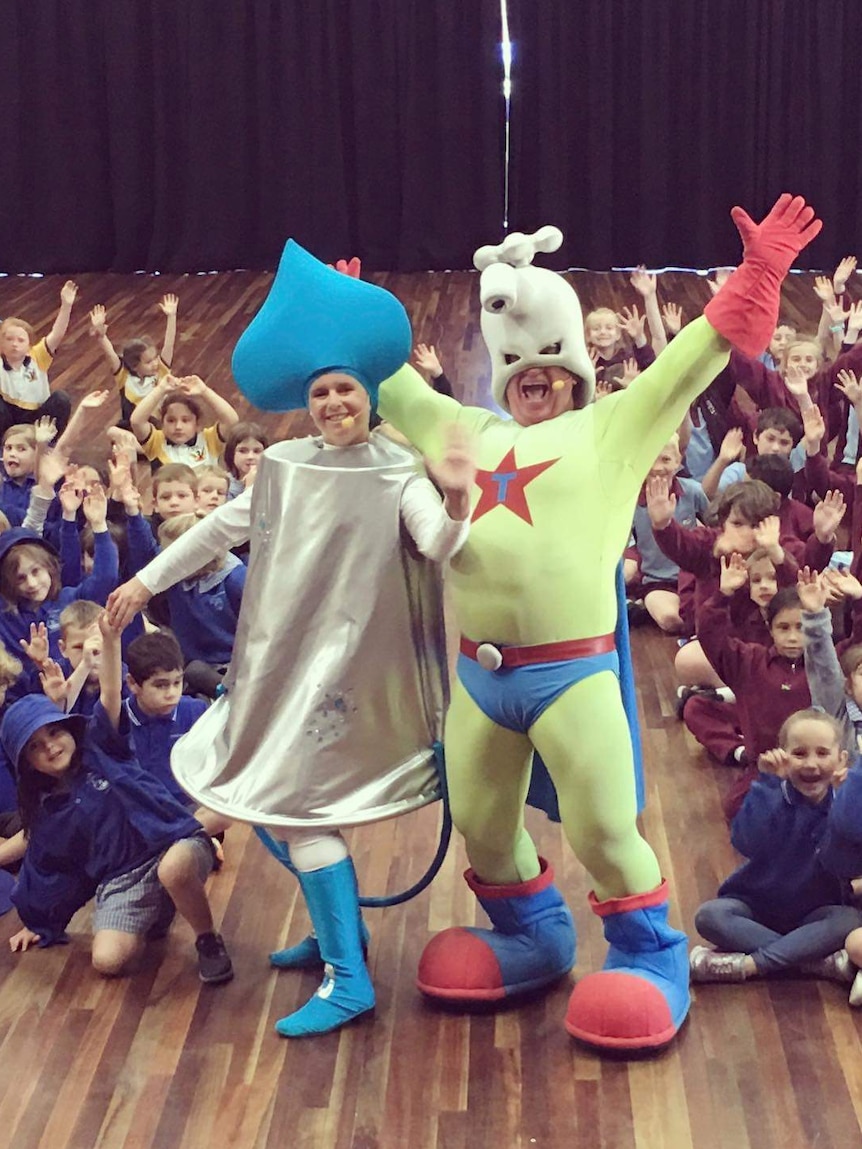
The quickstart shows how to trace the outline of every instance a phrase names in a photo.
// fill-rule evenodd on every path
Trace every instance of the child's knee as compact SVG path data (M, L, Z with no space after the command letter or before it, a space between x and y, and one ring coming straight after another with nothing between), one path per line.
M120 976L128 972L128 966L141 952L144 944L142 939L132 935L124 936L119 938L98 934L94 935L92 951L92 968L103 977L113 977Z
M850 958L855 965L862 967L862 927L858 927L850 932L847 937L845 943L845 947Z

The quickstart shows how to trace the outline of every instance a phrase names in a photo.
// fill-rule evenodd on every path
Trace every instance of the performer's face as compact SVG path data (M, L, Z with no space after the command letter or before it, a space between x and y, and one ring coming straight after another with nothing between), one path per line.
M572 409L575 377L562 366L532 367L512 377L507 385L506 399L513 418L520 426L528 426L544 422ZM556 381L559 388L553 388Z
M311 418L326 444L334 446L347 446L367 441L369 436L370 402L368 393L359 382L347 374L332 372L318 377L310 388L308 405Z

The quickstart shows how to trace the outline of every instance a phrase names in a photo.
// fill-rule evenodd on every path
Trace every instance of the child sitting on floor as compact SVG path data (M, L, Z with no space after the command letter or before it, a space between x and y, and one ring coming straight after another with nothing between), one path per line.
M218 463L229 430L238 420L238 415L232 406L195 375L179 379L167 376L158 381L150 393L141 399L130 416L131 428L141 445L142 453L150 460L163 464L184 463L192 467ZM205 426L205 404L215 416L216 422ZM159 408L161 412L161 428L155 427L150 420Z
M227 501L231 475L219 465L205 465L196 470L196 509L199 516L204 516L223 504Z
M68 280L61 289L59 310L49 335L31 346L34 334L33 328L24 320L8 315L0 324L0 433L4 433L11 425L34 422L45 415L53 419L61 432L68 422L71 406L69 396L63 391L51 391L47 371L68 329L72 308L78 289L74 282Z
M43 695L31 695L10 706L0 728L0 739L16 773L20 811L27 838L27 850L12 898L24 926L9 941L13 952L67 941L65 931L73 914L94 895L95 901L92 967L105 976L121 975L143 951L147 936L164 929L176 906L195 931L200 980L220 984L234 975L222 938L215 932L204 884L213 864L212 845L199 823L136 762L131 744L129 722L121 701L122 678L119 634L103 615L100 624L104 646L99 703L91 719L65 714Z
M259 423L243 421L234 425L228 434L225 444L223 456L224 465L230 475L229 499L235 498L252 483L261 456L270 443L270 438Z
M152 391L158 381L169 375L176 340L178 297L173 294L166 294L157 305L166 318L165 333L162 348L160 353L151 338L145 335L126 341L118 353L108 337L106 309L103 305L98 305L90 311L91 334L97 337L109 364L121 396L122 417L127 426L134 407Z
M738 982L789 970L851 983L855 974L843 945L848 934L862 924L862 913L851 904L851 881L826 867L820 847L829 830L834 790L847 775L847 758L838 721L818 710L806 709L790 714L781 727L777 747L758 756L759 773L732 824L732 844L748 860L721 885L716 898L700 906L694 920L699 933L718 948L694 947L690 956L691 977L694 982L719 981Z

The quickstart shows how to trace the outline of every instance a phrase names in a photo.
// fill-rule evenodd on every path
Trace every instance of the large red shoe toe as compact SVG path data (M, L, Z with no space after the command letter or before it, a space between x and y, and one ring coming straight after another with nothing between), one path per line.
M677 1031L666 998L658 988L644 978L622 972L606 971L588 975L576 984L570 998L565 1023L566 1030L576 1038L590 1045L612 1049L656 1049L668 1043Z
M479 936L467 929L457 927L446 930L432 938L425 948L420 961L416 986L426 995L440 999L456 1001L487 1001L501 999L505 994L500 966L492 949Z

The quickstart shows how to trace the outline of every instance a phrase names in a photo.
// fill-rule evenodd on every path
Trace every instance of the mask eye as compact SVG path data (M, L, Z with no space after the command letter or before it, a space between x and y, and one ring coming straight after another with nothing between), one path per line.
M540 354L547 355L558 355L561 351L561 342L556 342L541 349Z
M510 365L515 363L519 361L520 356L514 354L504 353L503 358L506 365Z

